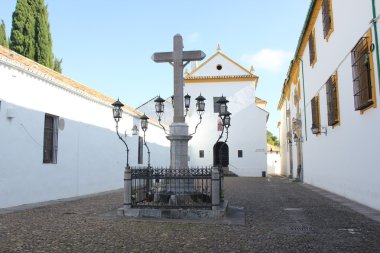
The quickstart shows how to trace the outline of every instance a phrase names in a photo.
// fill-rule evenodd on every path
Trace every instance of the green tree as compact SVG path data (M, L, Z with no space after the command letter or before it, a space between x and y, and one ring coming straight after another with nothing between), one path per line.
M60 73L62 73L62 65L61 67L62 63L62 59L59 60L59 59L55 57L54 60L54 65L53 69L56 71Z
M35 1L31 0L17 0L16 8L12 16L12 26L10 40L10 49L35 61L35 12L32 3Z
M275 137L271 132L267 130L267 143L275 146L279 146L279 142L276 135Z
M50 27L48 19L48 12L43 0L17 0L16 8L12 16L12 25L10 41L10 48L18 53L23 55L37 62L50 68L54 68L54 57L52 49L52 40L50 31Z
M34 0L35 20L35 39L36 47L35 56L34 60L39 63L50 68L54 68L54 58L52 48L52 40L50 31L50 27L48 19L48 15L47 6L44 5L44 0Z
M5 24L3 20L1 20L0 29L0 45L5 47L9 47L9 42L6 35L6 29Z

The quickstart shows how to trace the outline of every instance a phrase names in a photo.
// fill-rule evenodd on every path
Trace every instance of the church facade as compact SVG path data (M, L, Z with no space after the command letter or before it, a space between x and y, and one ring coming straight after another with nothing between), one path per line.
M310 7L298 44L295 55L284 83L278 108L281 112L280 131L281 173L374 208L380 210L380 172L376 156L379 136L380 114L378 102L380 88L379 83L380 75L379 66L380 62L377 19L380 12L380 1L356 1L312 0Z
M185 75L185 92L194 98L201 94L206 100L206 109L202 119L202 123L198 126L197 131L189 142L189 166L205 166L222 164L223 167L228 166L229 170L240 176L262 176L262 172L267 170L266 129L266 125L269 114L262 105L264 101L256 98L255 94L258 83L258 77L237 63L221 52L219 48L217 52L202 63L201 65ZM219 110L218 103L216 103L222 95L229 101L228 106L228 110L231 114L231 126L227 129L223 129L221 120L218 114ZM199 117L194 109L188 112L187 122L190 130L195 129L196 125L199 121Z
M123 175L126 164L126 149L115 133L115 124L112 113L112 104L115 100L24 57L12 51L0 46L0 208L89 194L116 189L123 187ZM139 128L141 112L125 105L123 117L119 124L119 132L128 144L130 149L129 162L131 166L147 166L147 153L141 142L142 131L136 136L131 134L131 130L135 124ZM152 120L146 133L146 140L151 151L151 163L157 166L169 166L169 142L165 137L157 123Z

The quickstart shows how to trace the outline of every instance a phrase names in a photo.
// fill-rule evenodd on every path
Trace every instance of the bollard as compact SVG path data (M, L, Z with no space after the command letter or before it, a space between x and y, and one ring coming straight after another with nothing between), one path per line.
M212 210L217 210L220 205L220 178L219 171L218 167L213 167L212 172Z
M131 208L131 196L132 184L131 169L130 167L126 167L124 173L124 205L123 203L124 209L128 209Z

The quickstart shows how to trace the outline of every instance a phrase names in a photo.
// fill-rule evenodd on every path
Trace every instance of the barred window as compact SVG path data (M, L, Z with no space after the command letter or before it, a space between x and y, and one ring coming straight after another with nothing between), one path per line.
M315 36L315 30L314 30L310 33L309 40L309 51L310 65L313 65L316 61L316 53Z
M338 99L337 82L337 78L336 74L333 74L329 79L326 84L326 95L327 101L328 121L328 126L332 126L338 123L339 121L339 114Z
M331 0L323 0L322 7L322 18L323 26L324 38L326 39L329 35L331 32L333 28L332 19Z
M315 96L311 101L312 119L312 125L311 129L314 135L320 133L321 128L320 121L319 96Z
M369 36L365 36L367 37L362 37L351 52L352 71L353 81L353 88L354 98L355 110L361 110L366 108L370 106L374 103L373 98L372 84L371 77L373 69L371 69L371 54L370 50L371 42Z
M51 163L56 164L57 162L58 139L58 117L49 114L45 114L44 131L43 159L43 163Z

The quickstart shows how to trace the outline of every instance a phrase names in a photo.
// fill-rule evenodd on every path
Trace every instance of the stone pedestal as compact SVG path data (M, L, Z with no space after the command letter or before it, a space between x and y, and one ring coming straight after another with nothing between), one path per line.
M170 125L170 135L166 137L170 140L171 144L171 154L170 160L171 158L171 165L170 163L171 168L178 168L176 169L184 168L188 168L188 141L193 137L188 135L188 125L183 122L175 122Z

